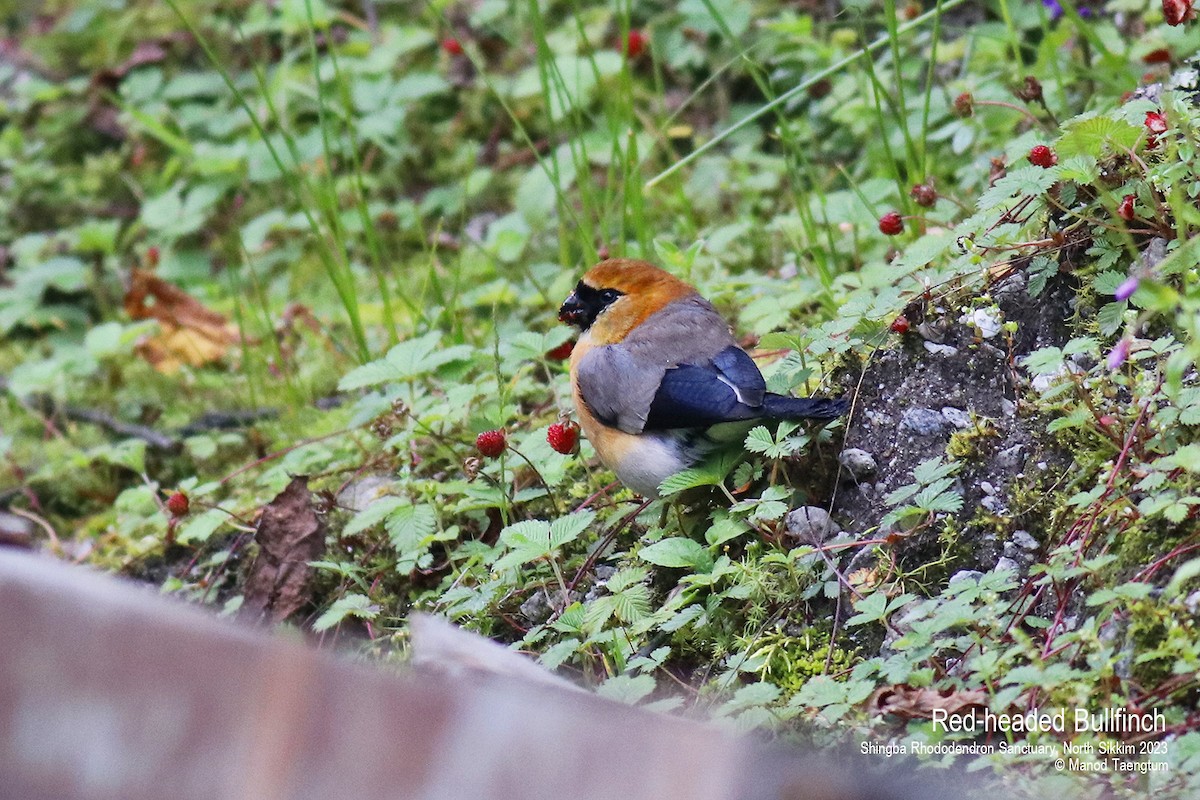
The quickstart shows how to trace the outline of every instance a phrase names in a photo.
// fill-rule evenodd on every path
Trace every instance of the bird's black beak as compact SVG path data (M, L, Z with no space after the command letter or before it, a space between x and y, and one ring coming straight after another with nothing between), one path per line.
M577 292L572 292L563 303L559 311L559 320L565 323L576 326L582 329L586 327L592 314L588 306L579 299Z

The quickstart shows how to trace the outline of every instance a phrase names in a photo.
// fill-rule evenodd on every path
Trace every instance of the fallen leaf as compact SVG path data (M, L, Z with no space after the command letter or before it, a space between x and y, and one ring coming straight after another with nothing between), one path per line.
M986 708L987 694L982 690L941 690L925 687L916 687L900 684L879 689L867 700L867 708L871 713L881 715L895 715L905 720L916 719L931 719L935 710L945 710L951 716L962 715L970 710Z
M323 524L315 509L306 477L297 477L263 509L258 522L255 537L259 550L244 587L241 615L258 620L264 619L273 623L285 620L311 601L309 590L313 569L308 563L322 556L325 546Z
M138 43L129 57L123 62L117 65L99 70L92 77L93 85L101 86L110 90L115 89L120 82L131 70L144 65L161 62L166 56L167 52L161 44L151 41Z
M165 374L173 374L184 365L201 366L221 358L231 346L239 342L240 335L236 327L228 323L224 316L207 308L187 293L150 272L134 268L132 272L130 286L124 298L125 310L133 320L155 319L159 323L161 331L140 341L136 351L157 370Z

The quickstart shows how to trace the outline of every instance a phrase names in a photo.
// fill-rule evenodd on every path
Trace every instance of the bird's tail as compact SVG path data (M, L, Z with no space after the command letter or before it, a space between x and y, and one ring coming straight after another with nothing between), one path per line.
M846 413L851 403L847 398L796 398L770 393L766 393L763 404L764 416L776 419L803 419L832 420Z

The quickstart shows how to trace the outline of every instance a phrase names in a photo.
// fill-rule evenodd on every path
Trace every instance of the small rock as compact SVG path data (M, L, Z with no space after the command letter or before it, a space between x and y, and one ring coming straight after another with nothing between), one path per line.
M958 349L952 346L926 341L922 344L929 353L946 357L957 355Z
M1196 590L1188 595L1185 600L1185 606L1192 615L1196 614L1200 609L1200 590Z
M920 336L928 342L942 342L945 336L945 327L942 325L935 325L927 321L920 323L917 327L917 331Z
M34 524L29 520L16 514L0 511L0 545L22 548L28 548L32 546L34 530Z
M996 490L994 486L990 482L986 481L981 481L979 484L979 488L987 495L991 496L996 494Z
M971 313L968 321L978 332L981 337L985 339L993 338L1001 331L1003 323L998 309L992 308L978 308Z
M997 465L1002 468L1008 470L1016 470L1023 462L1022 453L1025 446L1018 444L1000 451L997 455L996 460Z
M550 616L552 609L546 594L541 591L537 591L520 605L518 610L521 616L528 622L535 625L545 622Z
M858 448L847 448L839 456L839 462L857 482L875 473L877 466L875 459L869 452Z
M1016 530L1009 539L1013 544L1022 549L1028 551L1034 551L1038 550L1040 546L1037 540L1028 532L1024 530Z
M928 408L915 407L905 410L901 416L900 428L918 436L927 436L938 435L944 431L946 423L945 418L938 412Z
M1023 271L1016 271L994 287L991 293L998 299L1006 299L1010 298L1024 302L1028 302L1027 287L1027 280Z
M1000 404L1002 413L1007 417L1011 417L1015 416L1017 408L1016 404L1012 401L1006 398L1002 398Z
M1037 469L1041 471L1048 471L1048 463L1045 461L1039 461L1036 465Z
M1021 571L1017 562L1010 558L1001 556L997 561L993 570L994 572L1009 571L1014 573L1018 573Z
M582 598L582 592L573 592L565 596L560 589L550 590L554 594L552 598L546 589L537 591L518 607L519 613L530 623L536 625L546 621L554 611L560 610L573 602Z
M972 427L972 422L970 416L966 411L956 408L947 406L941 409L942 416L953 426L960 429L964 429Z
M337 504L345 509L356 512L362 511L377 500L385 496L386 490L393 486L395 480L389 476L374 474L369 474L347 484L345 488L337 495Z
M891 416L883 413L872 410L865 410L865 416L870 423L876 427L889 427L894 426L894 421Z
M1008 511L1002 499L991 495L987 495L980 500L980 505L988 511L999 516L1003 515Z
M816 506L803 506L789 512L785 519L786 530L789 535L803 542L816 544L820 544L841 532L840 528L831 518L826 510Z
M983 577L983 573L977 570L960 570L951 576L948 583L952 585L956 583L969 580L977 582Z

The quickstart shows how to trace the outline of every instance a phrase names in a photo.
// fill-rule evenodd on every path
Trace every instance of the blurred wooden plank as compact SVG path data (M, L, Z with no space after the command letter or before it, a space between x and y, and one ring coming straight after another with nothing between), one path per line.
M511 677L474 675L468 680L425 674L396 675L346 662L291 641L234 625L141 587L24 553L0 550L0 778L0 797L27 800L120 800L242 798L257 800L412 798L416 800L607 798L614 800L717 800L721 798L897 798L942 796L924 779L917 790L897 781L873 782L857 771L798 759L794 753L765 749L691 721L646 713L576 691Z

